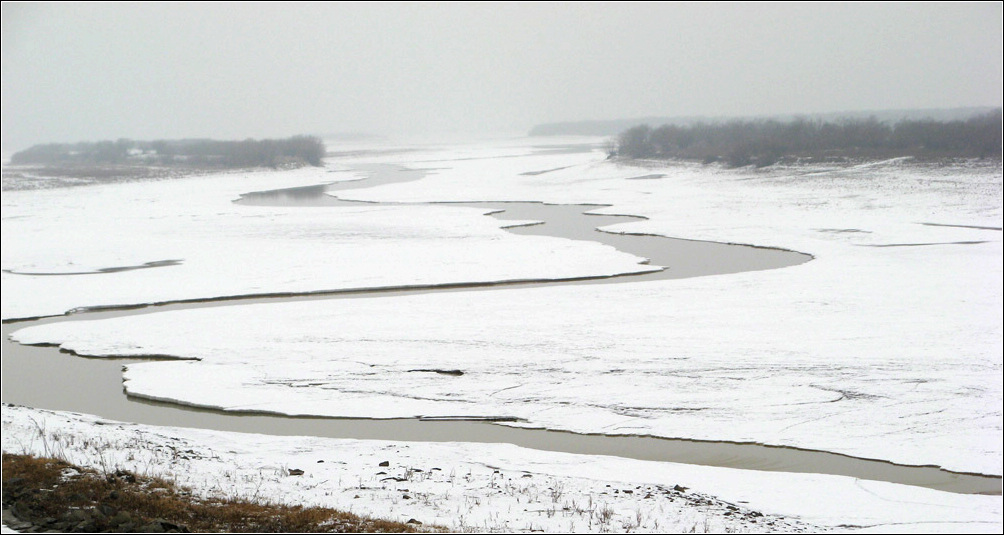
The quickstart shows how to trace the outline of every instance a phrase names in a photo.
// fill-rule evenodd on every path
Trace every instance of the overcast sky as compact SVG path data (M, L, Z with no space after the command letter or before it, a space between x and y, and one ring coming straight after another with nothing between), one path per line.
M156 4L2 4L2 137L5 151L41 142L196 137L229 139L359 131L381 134L521 134L539 122L681 115L753 115L889 109L1002 105L1002 3L968 4L593 4Z

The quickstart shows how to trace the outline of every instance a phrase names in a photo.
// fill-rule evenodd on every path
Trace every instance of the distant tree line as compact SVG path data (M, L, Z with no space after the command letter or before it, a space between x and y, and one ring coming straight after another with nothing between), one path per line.
M234 141L222 141L206 139L139 141L124 139L109 141L36 145L11 156L11 164L149 164L201 166L231 168L258 167L277 167L291 165L308 165L319 166L326 151L322 139L311 136L295 136L290 138Z
M688 126L700 123L711 124L720 124L736 120L777 120L785 123L800 118L817 121L836 122L851 119L866 119L873 117L884 123L893 123L904 120L933 120L941 122L960 120L993 112L995 107L983 106L979 107L903 109L886 109L830 112L807 114L778 114L767 116L739 116L729 117L701 115L643 117L546 123L535 125L529 132L530 136L580 135L597 136L615 136L629 128L639 124L660 125L670 124Z
M876 157L915 156L924 158L965 157L1001 159L1002 145L1002 110L998 110L964 120L946 121L922 120L904 120L893 124L883 123L874 118L828 122L804 119L783 122L774 120L738 121L717 124L665 125L655 128L645 125L633 127L620 134L611 155L631 159L689 159L711 163L720 161L731 167L753 165L761 167L775 164L784 159L801 159L818 160L843 157Z

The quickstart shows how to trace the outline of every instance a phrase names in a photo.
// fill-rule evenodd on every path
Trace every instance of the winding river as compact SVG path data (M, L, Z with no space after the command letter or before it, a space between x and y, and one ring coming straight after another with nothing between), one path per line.
M637 216L589 214L603 205L554 205L530 202L450 203L483 209L499 220L534 220L542 223L508 228L509 232L598 241L649 260L650 265L664 268L650 273L545 281L533 280L498 283L460 283L430 286L324 291L301 294L274 294L197 299L148 305L85 309L63 316L3 321L2 402L47 409L87 413L122 421L153 425L178 426L234 431L343 438L428 441L503 442L535 449L760 470L833 474L920 486L959 493L1001 494L1001 477L952 472L934 467L907 466L819 451L745 443L671 439L647 436L614 436L511 427L486 421L398 419L356 419L282 416L273 414L212 410L144 400L124 394L121 366L140 360L78 357L51 346L25 346L11 341L11 333L24 327L56 322L100 319L172 310L224 306L245 303L403 295L420 293L462 291L497 291L505 288L565 284L603 284L688 277L787 267L811 260L810 255L786 250L600 231L597 227L641 219ZM420 179L426 172L375 164L357 166L368 174L367 180L246 194L235 202L247 205L280 205L318 208L357 205L359 201L344 201L328 193ZM87 275L102 276L103 271Z

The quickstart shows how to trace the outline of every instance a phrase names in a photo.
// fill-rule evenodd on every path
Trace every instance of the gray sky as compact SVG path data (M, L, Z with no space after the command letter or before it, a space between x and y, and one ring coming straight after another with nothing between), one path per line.
M541 122L677 115L752 115L885 109L1002 106L1002 3L969 4L571 4L135 4L2 4L2 137L5 151L41 142L196 137L229 139L356 131L384 134L518 134Z

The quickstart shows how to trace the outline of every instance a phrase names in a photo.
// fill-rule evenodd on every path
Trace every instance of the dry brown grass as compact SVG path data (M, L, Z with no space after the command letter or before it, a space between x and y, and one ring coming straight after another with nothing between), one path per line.
M160 522L168 530L172 524L180 529L198 532L390 532L440 531L423 526L368 518L328 508L293 506L217 498L201 499L193 497L191 492L163 479L139 476L123 471L106 474L73 466L60 460L4 453L2 462L3 498L4 507L12 507L17 518L42 526L69 531L67 522L73 522L75 527L84 527L86 531L140 531L151 522Z

